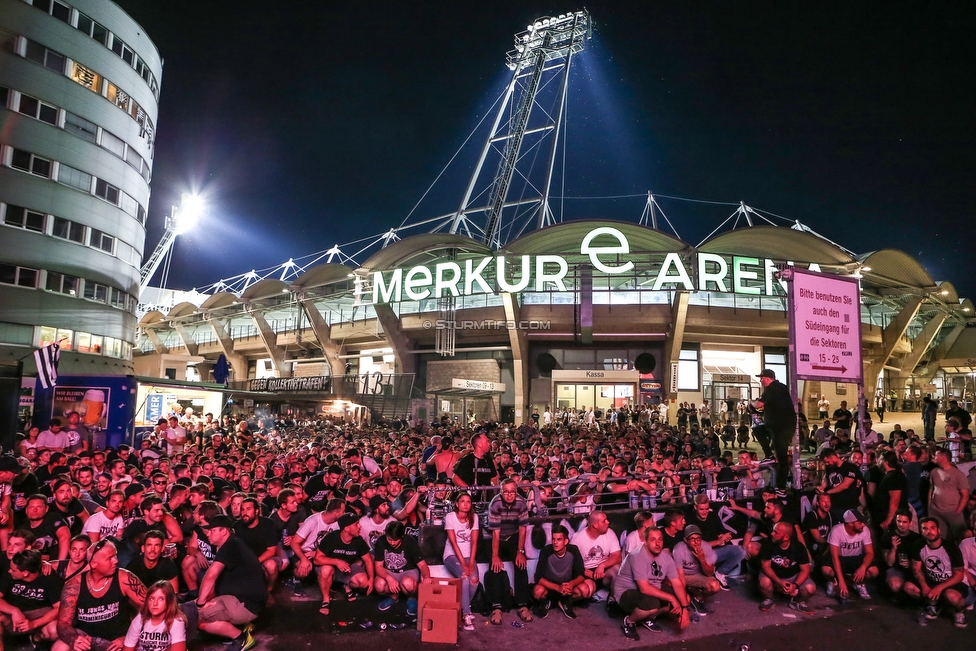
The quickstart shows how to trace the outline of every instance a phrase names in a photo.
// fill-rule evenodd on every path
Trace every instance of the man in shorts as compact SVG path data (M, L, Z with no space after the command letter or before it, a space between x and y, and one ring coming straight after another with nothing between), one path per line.
M940 606L944 606L953 614L955 627L966 628L965 610L968 593L965 577L963 556L958 547L941 536L938 520L930 516L920 520L921 534L926 544L917 547L912 557L915 582L905 584L904 591L911 596L922 599L926 605L919 619L921 625L927 625L927 620L937 619Z
M245 651L255 644L248 625L259 616L267 599L267 589L262 568L255 555L241 538L234 534L234 521L228 516L218 515L209 519L203 527L207 532L210 542L216 549L216 556L203 577L196 602L199 609L199 628L207 633L231 639L230 651Z
M907 508L899 508L894 514L894 528L883 532L880 543L885 563L887 567L885 578L886 584L891 592L893 602L897 604L902 591L914 578L912 562L912 555L924 542L920 534L911 530L912 519L911 514Z
M407 596L407 616L416 616L418 604L416 597L419 583L430 583L430 570L422 555L418 542L414 537L405 535L405 526L399 521L393 520L387 524L385 534L376 540L373 550L375 574L374 586L378 594L388 595L378 606L381 611L389 610L400 597Z
M790 598L789 608L811 616L814 612L808 605L808 600L816 591L816 586L810 578L811 570L811 559L808 551L801 541L794 536L794 526L787 522L781 520L773 526L771 536L763 541L758 555L761 566L758 584L763 600L760 605L760 610L769 611L774 604L773 596L777 592Z
M878 568L872 565L875 555L870 533L865 524L865 517L859 510L849 509L842 516L843 522L834 526L831 530L828 538L830 561L822 566L822 572L828 581L827 596L837 596L843 605L847 601L849 594L846 578L852 579L856 591L862 600L872 599L866 588L866 582L878 576Z
M636 625L641 624L651 632L661 632L661 627L653 620L660 615L670 614L678 618L678 631L683 631L690 623L690 599L677 567L669 551L664 548L664 538L660 529L652 527L646 530L644 547L627 556L613 583L613 595L620 608L626 613L622 625L624 636L635 641L640 639Z
M685 525L683 532L683 540L675 545L672 555L683 577L687 590L692 597L691 602L694 611L691 615L693 621L697 621L698 617L709 613L705 600L721 591L721 583L715 578L717 554L708 543L704 542L701 530L695 525Z
M356 601L355 589L365 590L367 595L372 592L374 583L374 565L368 544L360 535L360 518L353 514L347 513L339 517L337 522L339 529L325 535L317 548L313 562L318 568L318 582L323 595L319 611L323 615L330 615L331 588L334 581L341 584L345 587L347 601Z

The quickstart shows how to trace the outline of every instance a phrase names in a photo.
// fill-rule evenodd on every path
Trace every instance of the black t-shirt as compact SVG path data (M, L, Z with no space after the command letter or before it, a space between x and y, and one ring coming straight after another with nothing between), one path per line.
M838 408L833 413L833 418L835 421L835 429L850 429L853 416L849 410Z
M417 569L418 563L424 560L417 541L408 536L404 536L400 543L399 547L394 548L385 535L378 538L374 546L372 554L377 563L383 563L385 570L392 572L399 572Z
M63 584L61 577L54 573L47 575L40 573L35 580L28 582L14 579L6 570L0 577L0 593L5 601L23 612L51 606L60 601Z
M705 520L700 520L695 509L691 506L686 515L686 525L693 525L698 526L702 533L702 541L710 543L716 541L721 534L730 533L722 524L718 515L714 510L710 510Z
M328 471L324 471L311 476L304 485L304 491L308 497L308 503L311 508L316 511L320 511L324 509L328 500L336 496L335 488L327 485L325 479Z
M276 546L280 539L280 534L270 519L262 517L258 517L257 523L252 529L242 522L235 523L235 533L248 547L258 558L270 548Z
M807 536L812 548L816 549L817 551L824 552L828 546L826 541L824 544L823 548L817 547L813 539L808 533L816 529L825 541L829 534L831 527L835 524L829 511L825 517L821 517L816 510L813 510L806 515L803 521L801 528Z
M293 536L297 531L302 521L298 513L290 514L284 511L279 509L268 518L269 522L273 525L277 534L277 542L284 542L285 536ZM284 515L288 516L286 520L282 520L280 515Z
M215 562L223 564L223 568L216 582L216 592L218 596L229 595L238 598L251 613L259 615L267 599L267 588L262 567L255 555L240 538L233 535L217 550Z
M872 503L875 520L879 525L889 516L890 496L892 491L900 491L900 498L896 508L907 507L907 480L901 469L890 471L885 474L878 484Z
M774 380L765 389L760 399L763 404L763 423L775 433L790 431L795 431L796 425L796 412L795 405L787 387L781 382Z
M894 547L893 542L896 537L900 539L899 545L895 555L895 563L893 566L907 572L912 572L912 567L911 562L913 554L917 552L919 546L925 544L924 539L918 532L910 531L904 536L900 536L894 531L889 530L884 532L881 541L881 546L885 554Z
M324 536L319 544L318 549L326 556L330 558L342 560L350 564L354 563L370 552L369 547L365 540L359 536L354 537L349 543L345 543L341 538L341 530L337 530L328 533Z
M79 516L86 511L78 498L73 498L65 510L54 504L51 505L51 512L59 516L68 526L72 536L80 534L83 528L83 522Z
M491 484L493 479L498 476L497 470L490 452L486 453L483 459L479 459L472 452L459 459L454 468L454 474L469 486L486 486Z
M169 558L161 557L158 559L156 565L151 569L146 567L143 557L140 555L133 559L125 568L137 576L147 588L153 585L155 582L163 580L168 581L178 576L178 571L174 561Z
M58 541L57 532L60 528L68 526L56 513L48 512L45 516L40 525L33 528L27 520L19 527L31 531L35 537L35 541L31 548L38 551L43 555L56 559L58 552Z
M664 544L665 549L672 551L677 543L683 540L683 531L676 531L674 536L670 535L665 528L661 528L660 530L663 536Z
M764 539L761 545L759 555L760 561L770 561L774 574L781 579L788 579L795 576L799 573L801 565L810 564L810 557L805 547L797 539L792 539L788 548L784 550L770 539Z
M862 474L858 467L844 460L839 467L831 467L826 470L827 486L831 488L837 487L849 477L854 480L844 491L831 494L832 500L832 508L836 513L858 508L863 482Z

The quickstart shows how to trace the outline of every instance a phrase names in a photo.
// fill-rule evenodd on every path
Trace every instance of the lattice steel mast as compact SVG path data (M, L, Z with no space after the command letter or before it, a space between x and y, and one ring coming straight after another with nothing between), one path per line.
M515 220L534 221L537 228L556 221L549 206L549 195L565 111L569 76L573 55L583 50L585 41L591 37L592 24L589 13L584 10L551 18L541 18L515 37L515 49L508 53L508 66L513 72L492 127L457 212L450 224L450 232L474 236L480 230L482 241L496 249L507 241L506 225L514 225ZM482 194L475 195L487 160L494 152L499 155L496 173L488 191L488 200L483 206L471 206ZM549 111L540 106L541 120L532 121L534 110L539 104L540 91L557 81L553 107ZM522 160L532 150L540 149L550 144L542 171L534 173L532 162ZM513 200L508 198L515 177L524 183L520 198ZM484 214L483 228L471 217L479 212ZM529 144L526 137L539 136ZM506 210L513 214L507 223Z

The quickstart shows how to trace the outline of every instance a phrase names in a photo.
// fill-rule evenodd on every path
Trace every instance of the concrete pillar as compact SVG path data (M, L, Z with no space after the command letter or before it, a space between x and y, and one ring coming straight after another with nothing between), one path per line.
M522 330L516 327L508 329L510 344L512 349L514 386L515 416L515 425L522 425L528 417L529 403L529 355L527 338ZM501 294L506 321L517 325L520 321L520 308L515 294L505 292Z

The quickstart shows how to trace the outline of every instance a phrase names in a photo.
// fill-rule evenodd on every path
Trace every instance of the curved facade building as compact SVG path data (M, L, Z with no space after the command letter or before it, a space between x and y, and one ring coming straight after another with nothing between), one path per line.
M892 408L914 411L922 394L959 398L968 395L962 349L972 345L973 304L946 282L937 282L913 257L891 248L858 254L813 233L786 227L754 226L719 233L696 246L664 232L633 223L596 219L568 222L533 231L497 250L467 237L437 233L405 238L380 250L358 267L321 263L286 281L268 277L235 292L219 291L197 304L184 301L164 314L155 310L143 316L135 365L144 375L176 375L192 364L206 381L210 366L221 354L229 361L241 401L302 413L309 409L326 412L342 401L365 405L386 416L401 415L423 403L428 415L495 417L518 423L547 407L608 409L638 402L669 400L711 403L759 396L756 374L765 367L787 376L789 333L787 290L775 273L789 267L858 279L863 376L867 397L888 400ZM838 382L809 381L801 387L805 410L816 415L818 396L857 402L857 388Z
M4 364L24 356L32 348L56 341L61 343L61 373L110 374L130 373L140 269L144 244L162 63L158 51L143 29L115 4L102 0L0 0L0 242L0 352ZM25 375L31 372L31 358L25 360Z

